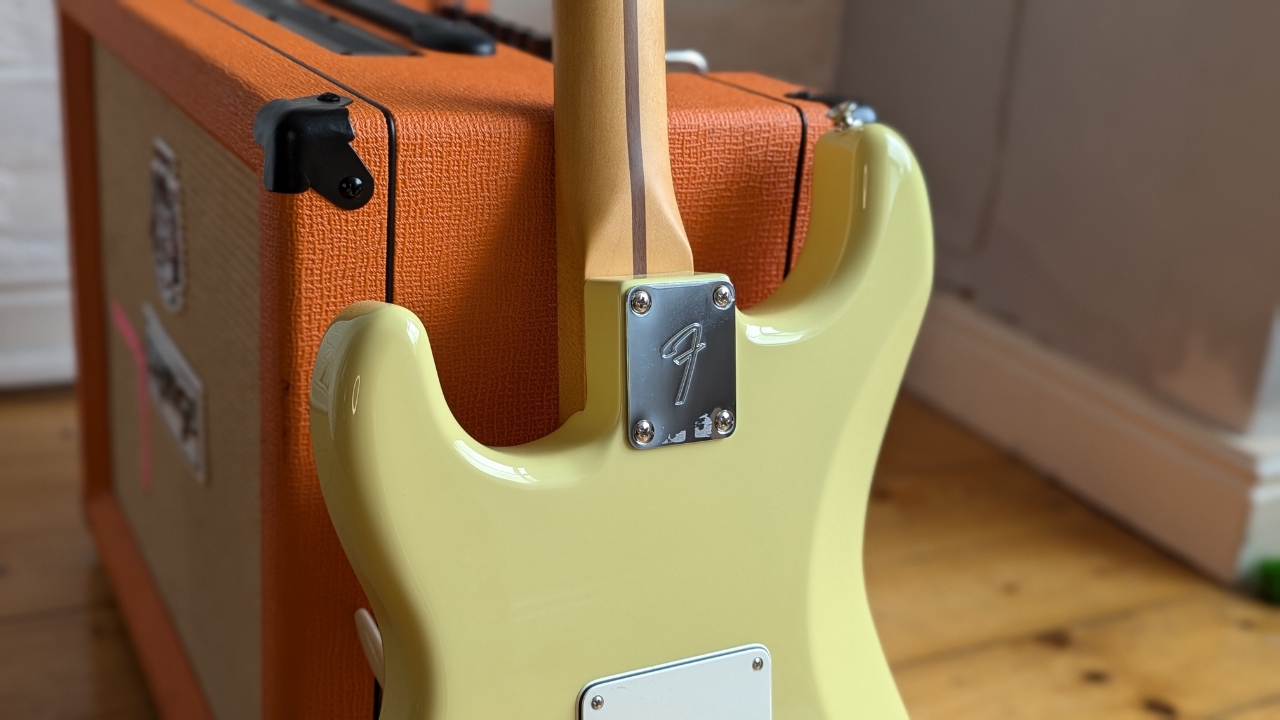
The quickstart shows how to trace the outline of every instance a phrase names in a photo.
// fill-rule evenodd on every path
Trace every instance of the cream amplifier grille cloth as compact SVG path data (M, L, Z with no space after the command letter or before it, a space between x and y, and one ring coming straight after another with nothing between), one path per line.
M260 542L258 176L113 55L97 45L95 67L103 255L110 391L112 472L115 493L217 718L261 717L261 546ZM152 402L145 402L146 422L140 416L138 359L125 333L145 338L144 304L202 385L201 448L181 446ZM152 164L157 137L170 149L181 195L183 302L178 310L168 310L157 284L153 246Z

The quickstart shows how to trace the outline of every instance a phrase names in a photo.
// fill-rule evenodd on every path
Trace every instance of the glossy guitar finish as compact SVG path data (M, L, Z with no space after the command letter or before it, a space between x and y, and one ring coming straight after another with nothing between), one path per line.
M348 556L371 602L385 642L384 717L398 720L496 718L570 720L585 682L756 642L771 654L774 718L902 718L906 716L876 635L862 580L862 536L869 486L883 431L924 311L931 281L933 241L923 178L905 142L884 126L872 125L822 137L815 158L811 230L795 269L771 299L737 315L737 428L730 438L682 446L635 451L626 438L623 304L628 288L656 279L590 279L586 289L587 406L552 435L525 446L497 450L475 443L455 421L442 395L428 339L417 317L403 308L371 302L351 307L333 323L321 346L311 390L312 437L326 504Z

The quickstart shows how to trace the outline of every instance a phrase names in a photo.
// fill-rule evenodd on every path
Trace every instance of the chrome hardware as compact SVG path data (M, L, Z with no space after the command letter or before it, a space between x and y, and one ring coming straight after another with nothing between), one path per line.
M721 435L727 435L733 431L735 423L735 419L733 414L730 410L721 409L716 412L713 419L715 431Z
M652 299L649 293L642 289L632 291L630 298L630 306L632 311L639 316L643 316L647 314L652 307Z
M759 644L688 659L590 682L580 693L578 718L582 720L590 709L592 720L653 720L658 717L673 720L704 720L708 718L731 718L735 720L771 720L771 668L767 649ZM605 709L604 696L611 698Z
M704 55L699 51L692 49L672 49L666 51L665 58L668 72L678 71L682 68L687 68L698 74L705 74L709 72L709 65Z
M708 275L656 281L631 289L626 297L626 343L628 419L631 445L639 449L725 438L734 433L736 401L736 314L732 312L735 296L733 286L724 276Z
M632 437L635 443L642 445L647 445L652 441L655 435L655 429L652 423L643 419L635 423L632 433Z
M837 104L828 111L827 117L833 121L837 131L845 132L876 121L876 114L873 108L867 105L860 104L855 101L849 100Z
M713 300L716 306L721 309L727 309L734 300L733 291L727 284L720 284L713 290Z

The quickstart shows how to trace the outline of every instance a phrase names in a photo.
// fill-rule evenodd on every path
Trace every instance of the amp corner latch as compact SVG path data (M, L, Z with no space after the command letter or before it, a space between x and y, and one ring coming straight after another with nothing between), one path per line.
M330 92L315 96L272 100L261 108L255 118L253 132L255 141L264 149L263 181L266 188L273 192L296 194L312 189L343 210L355 210L365 205L374 193L374 178L350 143L356 138L347 107L352 100Z

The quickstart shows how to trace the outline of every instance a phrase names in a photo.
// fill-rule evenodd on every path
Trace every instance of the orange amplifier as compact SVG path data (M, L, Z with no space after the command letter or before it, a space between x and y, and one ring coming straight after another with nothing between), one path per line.
M384 0L60 0L60 25L72 231L87 515L157 704L166 718L370 718L376 686L351 619L367 603L330 524L313 465L308 428L308 386L317 348L329 321L352 301L395 299L426 323L448 403L466 431L487 445L516 445L547 434L582 401L560 383L553 159L550 41L507 26L474 7L437 14ZM809 200L808 167L815 141L828 128L827 107L790 84L747 73L674 73L668 78L671 152L676 192L698 270L731 275L742 307L765 298L781 282L805 235Z

